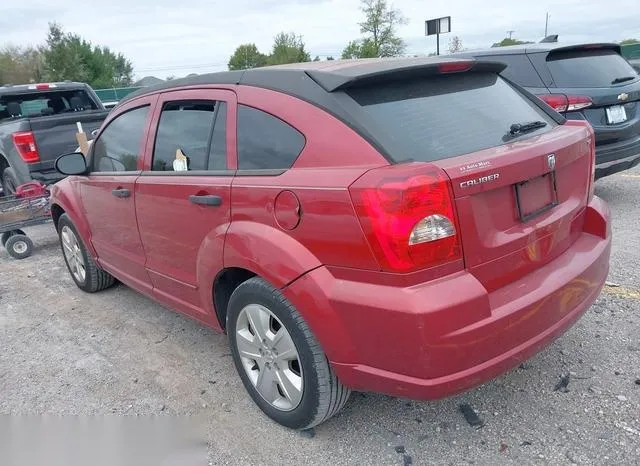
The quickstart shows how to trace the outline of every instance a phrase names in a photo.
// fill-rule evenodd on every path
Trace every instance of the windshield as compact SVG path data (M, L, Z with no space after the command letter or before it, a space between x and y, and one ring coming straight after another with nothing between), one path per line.
M613 50L573 50L550 53L547 59L547 66L557 87L569 88L608 87L617 83L621 78L638 78L638 74L626 60ZM633 81L629 79L625 81Z
M17 94L9 94L0 96L0 120L25 117L31 118L73 112L91 110L96 110L97 106L89 96L85 90L79 89L75 90L53 91L46 92L36 91Z
M523 125L539 121L547 124L527 132L519 137L523 139L549 131L556 125L550 116L497 75L492 73L462 73L415 80L398 82L354 89L347 93L362 106L376 127L369 129L375 137L380 139L383 145L392 146L387 148L394 160L434 161L469 153L505 144L512 125L517 124Z

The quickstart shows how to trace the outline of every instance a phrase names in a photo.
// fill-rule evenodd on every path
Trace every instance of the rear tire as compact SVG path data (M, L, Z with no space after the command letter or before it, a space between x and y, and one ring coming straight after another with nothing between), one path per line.
M33 243L30 238L25 235L21 234L14 234L9 237L5 244L5 247L10 256L18 260L27 258L32 254L33 250Z
M111 286L115 283L115 279L108 273L99 267L88 253L86 248L74 225L66 214L62 214L58 221L58 229L61 246L66 265L72 278L78 287L82 290L89 293L94 293L105 289Z
M278 423L289 428L302 430L311 428L329 419L342 409L349 397L351 391L340 383L319 344L303 318L279 291L259 277L254 277L238 286L230 298L227 317L227 331L234 363L244 385L254 401L266 415Z
M9 167L4 170L2 174L2 183L3 191L5 196L10 196L15 195L16 189L20 184L16 175L13 169Z

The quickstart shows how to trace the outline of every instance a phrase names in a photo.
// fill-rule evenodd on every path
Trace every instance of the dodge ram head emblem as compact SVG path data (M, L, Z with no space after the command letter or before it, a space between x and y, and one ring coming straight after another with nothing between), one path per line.
M616 97L620 101L626 101L628 98L629 97L627 93L622 93Z
M555 154L550 154L547 156L547 160L548 166L550 170L554 170L556 165L556 159Z

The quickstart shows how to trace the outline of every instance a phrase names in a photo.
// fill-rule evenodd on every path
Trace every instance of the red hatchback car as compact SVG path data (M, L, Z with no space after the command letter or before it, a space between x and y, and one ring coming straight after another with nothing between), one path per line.
M327 420L342 408L352 390L372 391L416 399L434 399L470 389L522 363L569 328L596 299L608 273L611 235L608 207L594 193L594 134L587 122L566 120L541 101L499 75L504 66L498 63L439 59L379 59L301 64L198 76L139 91L119 104L104 122L87 156L68 154L57 159L57 169L69 176L52 189L52 210L67 265L76 284L87 293L104 289L118 280L161 303L228 334L235 365L250 396L267 415L285 426L303 430Z

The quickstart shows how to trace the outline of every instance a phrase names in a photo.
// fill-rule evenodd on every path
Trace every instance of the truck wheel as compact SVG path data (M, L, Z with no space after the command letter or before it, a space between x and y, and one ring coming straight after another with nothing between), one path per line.
M94 293L105 289L113 285L116 279L98 266L88 253L75 227L67 215L63 214L59 219L58 223L58 227L60 242L64 258L69 271L76 285L82 290L89 293Z
M15 194L17 188L20 184L16 175L12 168L6 168L2 174L2 183L3 191L5 196L10 196Z
M236 368L247 391L263 412L281 425L294 429L308 429L325 421L340 411L349 397L351 391L338 380L318 342L302 317L278 290L260 278L255 277L238 286L230 298L227 317L227 330L232 355Z
M33 248L33 243L30 238L25 235L20 234L16 234L9 237L5 245L5 247L10 256L16 259L24 259L28 257L32 254Z
M26 235L24 231L19 229L17 230L8 231L3 233L2 232L1 241L2 246L5 246L9 238L14 235L18 234L22 235Z

